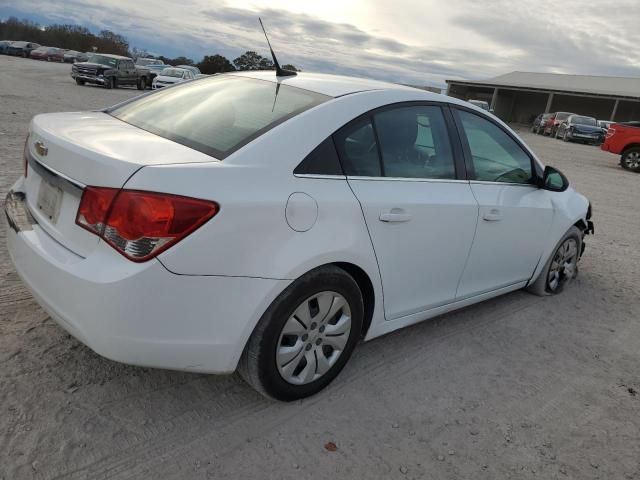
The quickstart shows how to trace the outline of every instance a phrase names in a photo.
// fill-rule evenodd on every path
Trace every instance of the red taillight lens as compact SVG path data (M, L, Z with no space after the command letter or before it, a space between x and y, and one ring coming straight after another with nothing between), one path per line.
M611 137L615 134L616 130L614 128L610 127L607 131L606 134L606 138L610 138Z
M152 258L184 238L218 213L219 207L217 203L193 198L152 192L93 187L86 187L78 211L76 222L80 226L101 237L122 254L131 260L139 262Z

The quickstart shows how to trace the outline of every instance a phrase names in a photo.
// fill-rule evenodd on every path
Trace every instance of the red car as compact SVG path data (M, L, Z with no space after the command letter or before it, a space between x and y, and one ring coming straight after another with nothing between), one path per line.
M554 112L552 117L548 119L543 130L543 135L548 135L552 137L556 137L557 131L559 126L562 122L567 120L572 113L568 112Z
M636 121L637 122L615 123L609 127L606 134L604 143L601 145L601 149L608 152L621 155L620 160L620 164L623 168L640 173L640 122Z
M51 47L41 46L31 51L30 56L33 59L51 61L64 62L64 56L65 50L55 47Z

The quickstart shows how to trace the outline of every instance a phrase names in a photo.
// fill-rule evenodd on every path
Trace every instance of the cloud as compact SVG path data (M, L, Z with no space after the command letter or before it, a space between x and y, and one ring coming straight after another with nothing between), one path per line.
M444 4L439 0L395 0L391 2L367 2L348 22L331 20L330 1L323 17L300 11L299 4L285 10L282 1L270 2L254 0L250 9L202 0L184 0L178 3L165 0L104 0L98 5L90 0L67 0L63 3L44 0L21 0L19 9L28 17L28 12L43 12L52 21L81 23L98 29L107 28L125 35L132 45L173 56L186 55L197 59L206 54L220 53L232 59L247 50L255 50L264 55L269 54L257 21L258 15L263 18L272 43L282 63L292 63L304 70L348 74L406 83L443 85L446 78L486 78L515 70L548 71L570 73L628 75L640 75L640 53L635 53L640 35L635 33L635 23L640 15L640 3L636 0L619 0L615 9L587 8L582 0L524 2L515 6L513 0L495 0L491 2L461 0ZM354 1L344 0L345 7Z

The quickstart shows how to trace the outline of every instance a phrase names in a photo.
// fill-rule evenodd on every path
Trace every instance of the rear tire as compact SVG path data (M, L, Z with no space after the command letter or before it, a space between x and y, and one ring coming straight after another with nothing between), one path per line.
M640 173L640 147L634 147L627 150L621 155L620 162L621 167L627 170L635 172Z
M146 86L146 78L144 77L142 77L138 80L137 85L137 89L140 90L145 90Z
M364 311L362 294L355 280L345 271L335 266L325 266L314 269L293 282L269 307L260 320L246 345L238 366L238 372L246 382L266 397L283 401L291 401L315 394L328 385L340 372L350 357L361 334Z
M572 226L556 245L553 251L535 282L526 288L528 291L539 296L546 296L561 293L568 283L578 276L578 262L582 249L582 233L577 227Z

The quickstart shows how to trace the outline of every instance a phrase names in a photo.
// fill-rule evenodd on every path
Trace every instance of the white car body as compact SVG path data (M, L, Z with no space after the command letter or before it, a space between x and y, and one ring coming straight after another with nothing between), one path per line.
M517 140L517 135L498 119L457 99L394 84L343 77L305 73L277 79L273 72L243 72L230 75L297 87L332 97L328 100L280 123L221 160L131 125L102 112L41 114L32 119L26 150L29 161L28 175L19 179L12 189L24 197L31 219L29 228L7 228L8 251L17 271L40 304L56 322L101 355L128 364L211 373L233 373L249 338L265 310L293 281L316 267L335 263L367 276L373 297L364 338L368 340L417 322L532 284L562 237L572 225L587 221L588 201L570 187L562 192L551 192L532 185L476 181L464 179L441 180L292 173L303 159L334 132L357 117L379 107L408 101L463 107L499 125ZM150 261L135 263L74 222L84 187L88 185L167 193L214 201L220 205L220 213L185 238ZM55 220L48 219L37 207L44 177L63 191ZM533 153L522 143L540 173L544 169ZM224 74L188 84L217 81Z
M181 68L173 67L168 67L155 77L152 82L152 88L153 90L161 88L194 79L195 77L193 73L189 70ZM167 69L173 72L181 72L181 76L175 76L166 74Z

